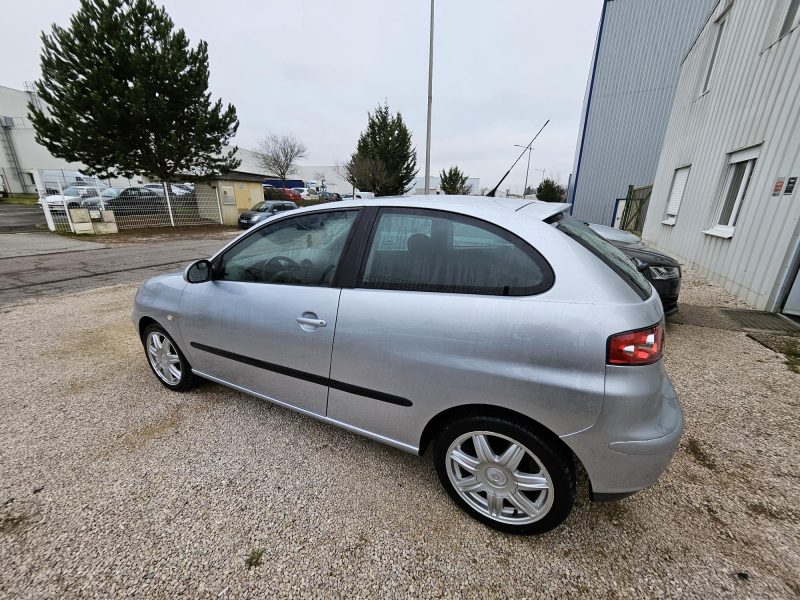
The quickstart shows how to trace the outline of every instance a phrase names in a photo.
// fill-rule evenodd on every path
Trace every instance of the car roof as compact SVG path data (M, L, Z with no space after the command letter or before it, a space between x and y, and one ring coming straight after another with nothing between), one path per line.
M400 207L421 208L445 210L467 214L476 214L483 213L487 210L518 211L524 208L524 215L529 218L543 220L563 212L569 208L571 204L538 201L517 198L451 195L416 195L412 196L394 196L348 200L335 203L336 208L371 206L384 207ZM331 204L323 204L308 208L313 209L331 208Z

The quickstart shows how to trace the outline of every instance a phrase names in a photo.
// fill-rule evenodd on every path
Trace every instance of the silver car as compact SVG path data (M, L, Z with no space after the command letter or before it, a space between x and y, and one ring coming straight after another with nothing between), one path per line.
M575 462L586 468L594 501L618 499L653 484L670 463L683 430L683 414L663 363L664 323L658 295L625 256L582 223L564 213L568 205L499 198L420 196L353 200L272 216L234 240L209 259L195 262L183 273L151 278L138 290L132 317L150 366L162 385L177 391L188 389L199 378L214 381L415 454L431 449L440 481L454 502L476 519L508 533L542 533L559 525L571 511L576 493Z

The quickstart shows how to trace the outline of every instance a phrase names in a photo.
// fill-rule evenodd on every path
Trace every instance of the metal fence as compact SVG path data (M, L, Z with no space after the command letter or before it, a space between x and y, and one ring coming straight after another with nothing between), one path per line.
M39 202L43 209L50 231L67 231L77 233L110 233L120 229L218 224L222 223L222 210L216 189L202 185L196 186L192 183L162 182L125 187L112 187L96 179L85 177L75 181L54 180L44 181L38 186Z

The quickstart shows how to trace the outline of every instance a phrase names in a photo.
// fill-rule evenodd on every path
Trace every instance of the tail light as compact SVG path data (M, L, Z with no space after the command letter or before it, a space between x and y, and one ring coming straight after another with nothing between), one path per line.
M639 330L617 334L608 339L608 364L617 365L646 365L654 363L661 359L663 353L664 333L663 322L654 326Z

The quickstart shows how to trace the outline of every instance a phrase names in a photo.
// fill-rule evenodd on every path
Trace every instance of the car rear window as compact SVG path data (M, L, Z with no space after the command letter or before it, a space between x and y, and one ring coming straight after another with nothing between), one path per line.
M506 296L521 296L542 293L552 286L554 278L551 267L537 251L515 236L491 224L467 216L426 209L387 208L382 210L373 234L359 287L392 290Z
M651 287L649 283L630 260L622 252L600 236L584 223L570 216L563 215L558 220L556 225L558 229L580 244L602 261L627 283L643 300L649 298L651 294Z

